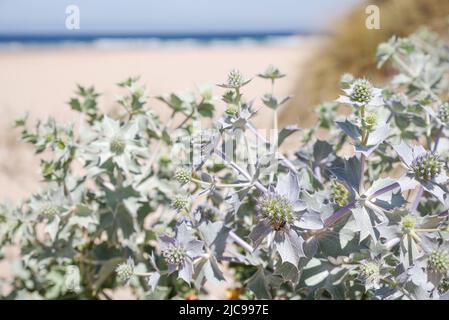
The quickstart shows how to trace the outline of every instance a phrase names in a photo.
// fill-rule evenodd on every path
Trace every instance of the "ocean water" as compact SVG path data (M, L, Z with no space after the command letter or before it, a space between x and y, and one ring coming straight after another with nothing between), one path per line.
M306 32L260 32L256 33L215 33L193 34L131 34L127 35L117 34L108 35L100 34L62 35L0 35L0 49L6 50L11 49L17 49L29 47L91 47L108 49L121 48L149 48L172 47L213 46L246 46L263 45L292 46L296 45L301 38L311 34Z

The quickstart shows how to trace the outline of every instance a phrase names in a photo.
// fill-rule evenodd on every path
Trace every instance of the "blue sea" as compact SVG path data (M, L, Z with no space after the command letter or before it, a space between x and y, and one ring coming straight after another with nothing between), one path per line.
M313 34L308 32L293 32L287 31L285 32L221 33L170 34L81 34L71 35L67 34L61 35L4 35L0 34L0 48L4 49L28 47L68 47L66 46L79 47L118 48L152 47L189 46L233 45L262 45L271 44L287 46L296 44L300 35L301 37Z

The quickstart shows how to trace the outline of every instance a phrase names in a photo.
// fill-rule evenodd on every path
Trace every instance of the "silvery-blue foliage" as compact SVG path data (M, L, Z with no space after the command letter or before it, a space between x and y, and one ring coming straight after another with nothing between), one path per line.
M43 154L41 166L44 189L16 206L0 206L0 241L2 249L10 245L20 248L20 260L13 264L11 277L0 280L0 287L9 287L4 296L10 298L109 298L110 291L125 285L133 296L144 299L191 298L211 295L211 282L221 284L231 298L290 299L447 299L449 295L448 194L447 162L449 155L448 46L425 28L407 38L394 38L379 46L377 58L380 66L390 61L397 71L392 81L382 87L349 75L342 76L342 95L333 102L325 103L316 108L319 120L313 128L301 129L293 125L278 129L276 121L269 135L253 126L253 117L259 112L271 112L276 120L278 109L289 97L275 97L275 83L286 75L273 66L257 76L272 85L272 90L258 99L246 99L245 88L253 82L237 70L231 71L226 82L219 85L224 90L220 101L209 87L200 88L199 94L183 93L156 97L171 113L165 124L154 110L148 94L135 77L118 84L126 93L117 100L122 109L114 114L104 114L97 106L98 93L92 88L79 87L77 94L68 104L82 115L78 124L61 125L51 118L30 130L25 117L15 124L22 129L22 138ZM204 118L214 119L216 105L225 104L225 112L207 128L198 129ZM285 153L285 141L295 139L302 144L298 151ZM337 110L343 104L352 108L350 115L342 116Z

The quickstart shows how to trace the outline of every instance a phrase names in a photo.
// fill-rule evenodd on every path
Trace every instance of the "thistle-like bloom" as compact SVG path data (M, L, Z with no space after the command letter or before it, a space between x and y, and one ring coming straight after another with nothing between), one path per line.
M442 172L443 165L443 161L439 157L438 155L432 152L428 152L416 157L412 162L410 166L412 172L417 179L429 180L433 179L437 176Z
M258 206L259 212L261 217L266 220L273 230L277 231L281 231L285 228L292 224L294 217L293 205L286 197L273 193L275 194L269 194L263 197L260 201Z
M237 88L241 87L244 82L244 80L243 76L239 70L235 70L234 68L228 75L228 79L227 84L228 86L233 88Z
M42 216L47 217L47 218L52 217L60 213L60 205L59 205L56 203L49 201L44 203L43 203L41 208L40 213Z
M376 113L369 113L364 120L366 129L370 132L373 132L376 127L378 122L378 118Z
M173 272L178 271L178 277L181 278L188 283L190 283L192 279L193 269L193 263L194 259L200 256L204 253L203 248L203 242L198 240L194 237L190 228L184 222L177 226L176 237L170 237L166 235L163 235L158 238L162 254L168 266L168 272L172 273Z
M439 107L438 112L438 117L443 123L448 124L449 122L449 102L446 102Z
M374 87L368 80L362 79L357 79L351 84L349 88L343 90L346 94L341 96L337 99L337 102L345 104L349 104L357 107L364 106L369 106L376 107L384 105L384 101L382 95L382 90Z
M424 254L415 263L424 271L427 276L427 281L433 285L433 289L437 291L439 286L444 278L449 275L449 247L448 243L444 241L440 243L435 243L435 236L425 242L424 238L420 245L424 252Z
M41 195L38 195L32 198L30 202L30 206L34 213L35 213L42 218L48 219L50 220L68 211L68 206L67 199L62 191L55 191L51 190Z
M417 223L416 219L413 215L409 214L408 214L401 219L400 223L402 231L405 234L409 234L413 232Z
M301 256L304 256L303 249L303 239L298 233L298 228L308 228L306 226L309 221L303 222L297 213L306 209L305 204L299 200L299 185L296 175L290 173L280 178L277 185L276 189L262 195L258 201L257 210L258 223L252 231L250 237L256 247L260 245L266 237L268 240L268 246L273 246L280 256L282 261L297 265Z
M436 111L429 106L424 107L424 108L427 112L439 125L444 126L449 126L449 102L444 102L446 103L441 104Z
M183 195L176 195L173 200L172 203L172 207L179 212L184 210L185 209L186 209L189 204L189 198Z
M237 107L235 105L231 104L229 105L228 105L225 111L226 114L231 117L235 117L237 115L238 111Z
M406 268L414 264L414 260L423 256L436 248L428 245L435 241L436 231L441 229L441 226L444 221L444 217L442 217L431 215L422 216L405 211L399 211L397 215L391 215L389 221L389 225L385 224L379 225L377 229L385 240L385 244L390 249L399 244L400 259Z
M130 256L127 261L118 265L115 270L119 281L124 283L128 283L131 278L134 274L134 266L135 268L134 262Z
M244 86L249 83L252 79L247 80L239 70L234 69L229 72L227 82L224 84L219 84L220 87L231 89L238 89Z
M176 169L174 173L174 178L179 182L182 184L185 184L191 181L191 174L190 170L183 168L180 167Z
M373 261L369 261L362 263L360 266L360 275L362 279L365 283L366 288L378 288L381 276L380 278L380 268L379 264Z
M446 274L449 269L449 254L447 251L440 249L436 249L431 252L428 257L427 262L427 266L428 270L439 273Z
M340 206L344 206L348 204L349 198L349 194L350 196L348 189L341 183L333 179L332 184L332 201Z
M447 193L443 185L448 181L448 177L446 176L443 163L437 154L432 152L427 151L420 145L411 147L401 140L401 144L393 146L393 147L401 159L404 165L407 169L407 173L397 181L403 191L413 189L419 184L427 191L437 197L442 203L446 205L447 197Z
M273 81L280 78L285 77L285 74L281 73L279 69L276 67L272 65L268 66L264 73L260 74L258 74L258 76L265 79L269 79Z
M97 130L96 134L90 139L92 139L86 151L92 164L101 166L110 160L125 171L139 172L139 168L136 161L136 156L143 156L145 149L139 146L135 138L138 130L137 123L130 123L123 126L117 121L105 116L101 125Z

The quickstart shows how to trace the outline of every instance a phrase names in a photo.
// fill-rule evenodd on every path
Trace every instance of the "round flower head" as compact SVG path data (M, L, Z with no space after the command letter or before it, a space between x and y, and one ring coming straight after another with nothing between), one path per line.
M86 134L84 138L87 142L86 151L82 156L89 162L88 168L92 168L96 166L102 166L110 160L117 166L126 172L141 172L137 162L137 157L144 157L145 150L137 139L139 128L137 121L132 121L122 125L120 121L104 116L103 121L99 123L93 132Z
M236 116L238 111L238 110L236 106L231 104L230 106L229 104L227 108L226 108L225 112L227 115L233 117L231 116Z
M359 79L354 82L351 95L350 94L350 99L355 102L362 103L366 103L370 102L373 97L373 88L372 84L368 81L364 79Z
M184 210L187 206L189 203L189 201L187 197L181 195L177 195L172 202L172 207L178 211Z
M432 152L428 152L422 155L421 155L414 159L410 166L413 174L417 178L425 180L430 180L434 178L442 172L443 164L438 155Z
M233 69L235 70L231 70L231 71L228 75L227 85L231 88L239 88L244 85L245 81L243 76L241 72L239 70Z
M408 233L412 232L415 227L416 223L416 219L411 215L410 214L403 217L400 223L402 228L402 231L406 234L410 234Z
M281 78L285 76L286 75L282 74L278 68L272 65L269 65L265 71L264 73L257 75L260 77L265 79L269 79L273 81L273 80Z
M203 249L204 243L196 239L191 228L183 221L177 228L175 237L171 237L167 235L161 235L158 239L161 251L164 258L167 263L169 274L178 270L178 276L183 279L188 283L191 282L194 269L194 259L203 254Z
M367 263L363 263L361 267L361 275L366 279L374 279L378 277L380 273L379 265L373 262L365 262Z
M114 135L110 141L110 151L113 153L118 155L123 153L125 151L126 143L125 139L120 135Z
M348 204L349 196L349 192L345 186L341 183L333 179L332 184L332 201L340 206L344 206Z
M368 131L373 131L375 128L377 124L378 119L376 113L370 113L366 116L365 121L365 125Z
M291 202L286 198L282 196L275 194L265 195L259 203L258 206L261 217L267 221L272 228L276 231L280 231L292 223L294 219L294 215L293 206Z
M449 124L449 102L446 102L439 107L438 112L438 117L441 122L445 124Z
M449 252L438 249L431 252L428 258L427 262L427 266L430 270L441 273L446 273L449 269Z
M115 270L117 274L118 279L122 282L126 282L129 281L134 274L134 263L132 260L128 259L129 260L125 263L122 263L117 266Z
M400 158L402 162L408 170L406 174L399 178L397 182L403 190L406 188L411 189L419 185L426 191L437 197L440 202L446 205L447 199L447 193L444 186L446 185L449 179L444 168L444 163L435 152L429 152L421 145L416 145L411 147L402 140L398 145L393 145L394 149Z
M439 294L443 294L449 291L449 277L445 277L441 282L438 287Z
M183 184L187 183L191 181L191 172L188 170L184 168L178 168L175 170L174 177L177 181L178 181Z
M56 204L50 201L48 202L43 203L39 213L44 217L49 218L50 218L57 215L60 211L60 207Z
M186 251L183 247L174 245L170 245L166 250L162 251L162 255L163 255L167 263L173 265L178 266L184 263L186 255Z
M342 83L343 90L345 94L341 96L337 99L337 102L352 105L357 107L368 106L374 107L378 107L384 105L384 102L381 89L373 87L373 86L368 80L364 79L357 79L350 82Z

